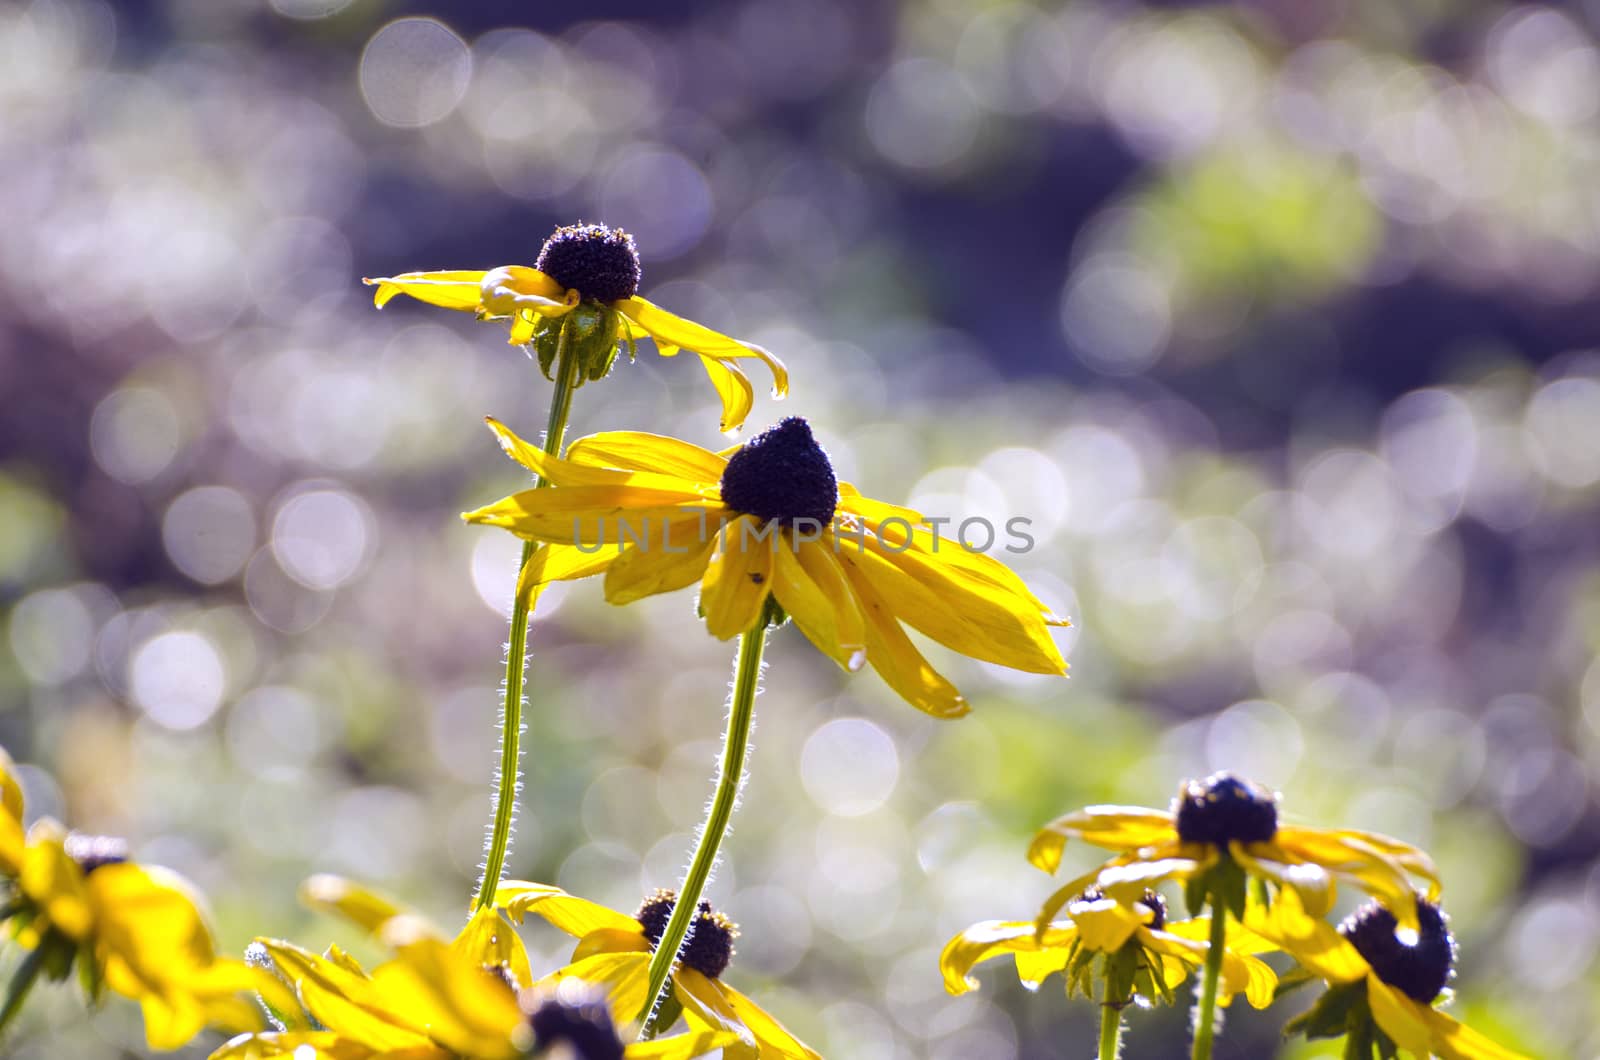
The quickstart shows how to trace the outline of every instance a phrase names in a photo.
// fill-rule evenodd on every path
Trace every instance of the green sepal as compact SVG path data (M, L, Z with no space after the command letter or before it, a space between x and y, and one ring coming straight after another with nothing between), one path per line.
M562 331L565 326L565 318L541 317L535 327L532 345L542 373L548 380L555 382L554 368L556 359L559 352Z
M1314 982L1322 981L1302 966L1296 965L1293 969L1280 975L1274 989L1274 1001L1279 999Z
M618 355L621 326L620 314L609 307L598 303L585 301L580 303L565 315L567 354L576 361L578 384L603 378L611 369Z
M96 1007L103 1001L105 990L105 983L102 966L90 955L86 955L77 962L78 978L86 1000L91 1007Z
M1207 899L1207 884L1208 874L1202 873L1191 877L1184 882L1184 901L1186 909L1191 917L1198 917L1203 912Z
M1362 1025L1363 1020L1371 1022L1366 1009L1364 983L1351 983L1332 986L1306 1011L1288 1022L1283 1031L1285 1037L1302 1035L1309 1039L1324 1039L1341 1037Z
M658 1033L663 1034L669 1031L677 1022L682 1014L683 1006L676 993L676 988L665 992L666 996L660 1002L653 1025Z

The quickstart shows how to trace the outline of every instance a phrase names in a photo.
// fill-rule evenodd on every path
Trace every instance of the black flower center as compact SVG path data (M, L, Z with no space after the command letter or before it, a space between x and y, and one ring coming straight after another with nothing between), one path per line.
M602 1000L585 998L575 1001L564 1000L557 996L547 996L536 1003L528 1017L528 1024L533 1033L534 1039L530 1054L537 1057L551 1053L563 1046L575 1060L623 1060L625 1048L616 1031L610 1012Z
M600 224L579 224L557 228L543 246L535 267L568 289L576 289L583 298L609 304L637 294L641 277L641 267L633 237L625 231Z
M1366 903L1343 921L1337 929L1358 951L1381 980L1422 1004L1432 1003L1451 977L1455 955L1455 944L1444 915L1439 907L1419 897L1416 901L1419 928L1414 941L1403 940L1397 933L1399 923L1393 913L1376 901Z
M128 845L125 840L113 837L71 833L66 838L63 845L66 853L79 867L85 875L107 865L122 863L128 860Z
M1226 772L1220 772L1200 781L1188 781L1175 801L1176 828L1181 841L1213 844L1221 848L1231 841L1260 842L1272 839L1277 829L1276 797L1269 791L1249 781Z
M751 439L731 456L721 480L722 499L729 509L786 525L803 519L816 530L831 524L838 502L838 485L831 463L803 418L789 417Z
M1167 904L1164 897L1154 890L1146 889L1137 901L1152 911L1153 919L1145 926L1151 930L1162 930L1165 925L1168 912ZM1073 899L1073 903L1091 903L1103 900L1106 896L1099 887L1090 887Z
M687 943L681 950L681 963L712 979L718 978L728 965L735 952L733 943L739 934L737 926L724 914L714 911L709 902L702 901L691 924ZM640 906L636 915L652 947L659 944L677 901L676 891L657 888Z

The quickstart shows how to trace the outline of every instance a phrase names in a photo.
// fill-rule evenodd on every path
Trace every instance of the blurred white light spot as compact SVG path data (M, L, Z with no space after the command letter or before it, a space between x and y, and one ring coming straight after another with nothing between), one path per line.
M353 790L342 796L331 809L333 844L327 855L339 868L358 873L365 879L384 880L403 876L420 857L426 837L431 834L422 802L416 795L390 787L371 787Z
M974 96L960 75L942 62L927 58L911 58L896 63L876 82L865 107L866 132L877 150L889 160L910 169L937 169L959 160L974 144L980 125L981 111Z
M10 614L9 637L12 651L24 673L34 684L52 686L64 683L81 672L90 660L94 634L94 618L80 595L68 589L52 589L33 593L19 601Z
M859 816L876 810L888 799L898 781L899 763L893 740L880 726L861 718L839 718L825 723L813 732L803 747L800 766L802 782L813 801L824 810L842 816Z
M1558 991L1569 986L1593 964L1600 939L1600 929L1593 911L1579 901L1572 899L1557 899L1540 903L1524 915L1513 930L1511 948L1516 980L1530 990L1540 992Z
M1565 378L1549 383L1538 390L1529 402L1524 426L1525 440L1537 466L1550 479L1569 488L1584 488L1600 480L1600 380L1588 378Z
M1284 786L1291 780L1303 754L1304 742L1299 722L1279 705L1263 700L1250 700L1231 706L1212 721L1206 735L1206 752L1210 770L1229 770L1249 776L1261 783L1277 788Z
M333 734L328 713L301 691L284 686L265 686L253 690L241 698L229 711L226 727L226 737L233 758L253 774L262 775L275 771L299 772L317 752L328 745Z
M1513 8L1491 31L1487 60L1491 81L1512 104L1528 114L1558 127L1575 125L1593 116L1600 105L1600 60L1586 33L1568 15L1544 6L1531 6Z
M339 490L319 489L297 495L284 504L274 519L271 545L275 557L289 577L310 588L324 590L336 588L347 582L359 572L369 552L373 530L371 516L362 503L349 494Z
M270 0L273 9L284 16L298 20L313 20L328 17L349 7L353 0Z
M243 569L254 549L256 528L251 504L241 493L228 487L206 486L188 490L173 501L163 519L162 534L165 547L175 566L189 577L204 584L214 585L233 577Z
M1061 323L1066 336L1087 366L1110 375L1135 375L1152 366L1162 356L1171 332L1171 315L1168 294L1163 284L1148 271L1129 263L1093 258L1074 271L1062 296Z
M381 121L392 126L415 127L430 125L448 116L462 100L470 82L472 67L471 50L457 34L434 18L400 18L379 29L369 41L361 57L359 73L360 88L371 112Z
M701 171L683 155L669 150L649 148L632 151L608 168L599 196L600 211L608 223L625 228L635 236L642 254L653 261L674 258L692 249L701 241L711 221L712 199L710 187Z
M166 396L155 390L142 387L130 387L117 390L100 402L90 420L90 442L96 461L107 474L127 484L137 485L153 479L168 467L178 452L182 434L176 408Z
M1453 520L1460 513L1478 454L1478 432L1470 406L1448 390L1433 388L1414 391L1399 398L1386 412L1382 420L1380 450L1406 494L1416 502L1408 512L1423 532L1436 530Z
M130 662L130 697L153 721L174 731L192 729L206 722L220 706L226 688L226 677L222 659L217 649L207 637L195 632L176 631L156 636L140 647Z

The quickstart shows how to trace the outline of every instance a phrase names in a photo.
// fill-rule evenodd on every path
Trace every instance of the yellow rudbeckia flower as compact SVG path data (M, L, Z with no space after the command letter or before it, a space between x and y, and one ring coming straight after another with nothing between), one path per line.
M1405 921L1414 915L1412 875L1429 881L1429 896L1436 899L1440 880L1431 859L1421 850L1381 834L1348 829L1326 830L1280 824L1275 794L1226 772L1183 785L1170 810L1117 806L1092 806L1054 820L1036 835L1028 851L1029 861L1046 872L1055 872L1070 838L1119 852L1111 861L1060 888L1041 912L1041 922L1049 920L1071 897L1091 884L1116 897L1129 896L1163 879L1185 880L1193 886L1215 870L1242 873L1298 895L1303 907L1314 916L1324 916L1333 903L1336 879L1347 880L1382 900ZM1218 887L1236 916L1244 916L1244 879L1236 874L1232 882Z
M614 1012L639 1011L648 1001L648 973L651 956L677 901L674 892L659 890L647 897L633 917L544 884L510 881L498 888L497 901L519 924L530 911L578 940L570 963L558 975L578 978L605 988ZM820 1054L803 1043L751 999L723 981L722 976L734 954L735 925L705 902L700 903L690 936L670 977L670 1004L677 1004L691 1026L735 1031L741 1040L724 1048L729 1060L760 1057L766 1060L820 1060ZM670 1026L674 1019L661 1018L657 1025Z
M521 1057L568 1056L581 1060L686 1060L738 1042L734 1032L708 1029L624 1048L623 1038L632 1025L613 1016L622 1011L586 984L559 973L531 984L526 955L514 931L491 909L478 911L455 939L447 942L428 922L383 898L338 877L320 876L308 881L301 893L308 904L344 915L374 935L394 956L368 973L353 957L335 947L322 956L281 940L257 940L265 959L299 1000L293 1011L277 1013L282 1029L239 1036L212 1054L211 1060L262 1060L269 1057L323 1057L335 1060L516 1060Z
M789 381L783 363L763 347L729 337L666 311L637 295L642 270L632 236L600 224L579 224L560 228L545 243L534 266L508 265L485 271L408 272L396 276L364 279L364 283L377 286L375 302L380 308L399 293L433 305L476 314L482 320L509 320L511 344L533 344L548 377L564 323L582 369L577 382L604 377L614 361L620 342L626 342L631 352L636 339L650 337L663 357L675 356L682 348L697 353L722 403L722 430L739 429L753 406L754 389L736 361L753 358L765 363L774 377L774 397L786 395Z
M1091 888L1066 904L1064 919L1053 919L1040 931L1037 921L982 921L952 938L941 954L940 965L947 992L957 996L979 986L969 973L977 963L1010 953L1020 981L1031 991L1054 973L1065 972L1068 997L1076 993L1118 1008L1126 1004L1174 1003L1174 992L1206 958L1211 921L1205 917L1169 922L1164 898L1148 890L1130 905L1118 902ZM1267 949L1258 938L1231 926L1222 967L1221 1002L1226 1005L1236 993L1244 993L1253 1007L1264 1008L1272 1002L1277 979L1271 968L1253 954ZM1104 983L1097 996L1093 983L1098 976Z
M491 419L489 424L509 456L556 488L526 490L464 515L466 521L504 528L525 539L548 543L524 565L518 596L527 600L545 584L605 573L605 599L617 605L698 583L707 630L724 641L754 628L774 600L818 649L851 672L869 663L891 688L913 705L937 717L957 717L971 710L962 694L926 660L901 627L902 623L967 656L1034 673L1063 674L1068 667L1051 639L1049 626L1062 625L1005 564L936 535L914 511L863 497L851 484L837 482L831 464L803 419L790 417L735 450L720 454L671 438L635 432L602 433L573 442L563 460L546 455Z
M39 974L63 980L75 965L91 1001L98 1001L106 988L141 1004L147 1043L155 1050L179 1049L209 1025L231 1032L263 1026L263 1017L253 995L281 996L279 985L259 970L216 954L213 935L201 911L202 899L188 882L166 869L132 863L121 840L70 834L52 820L40 820L24 833L22 795L10 757L0 748L0 887L5 893L3 916L13 938L28 952L15 974L0 1020L0 1028L14 1018Z
M1433 1007L1453 972L1455 944L1439 906L1417 895L1413 900L1416 929L1405 930L1390 909L1376 902L1367 902L1336 929L1321 918L1309 916L1294 894L1286 894L1269 907L1252 906L1245 918L1246 928L1292 955L1311 976L1324 980L1330 988L1309 1011L1291 1023L1286 1031L1314 1037L1352 1036L1345 1057L1393 1056L1395 1047L1419 1058L1438 1057L1444 1060L1527 1060Z

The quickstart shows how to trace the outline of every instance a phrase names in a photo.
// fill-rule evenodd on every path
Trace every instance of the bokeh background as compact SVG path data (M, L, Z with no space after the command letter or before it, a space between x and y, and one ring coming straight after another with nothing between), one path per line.
M1163 805L1182 778L1229 766L1282 789L1291 818L1389 831L1436 853L1462 949L1455 1013L1541 1058L1599 1055L1600 929L1600 300L1600 3L1279 0L1210 4L1098 2L381 3L376 0L31 0L0 13L0 740L24 763L31 808L131 842L202 885L230 949L261 933L370 948L296 905L295 885L314 870L370 880L453 927L474 881L487 817L513 540L455 518L520 483L480 423L486 412L536 434L550 386L498 326L406 303L375 312L359 276L532 261L550 228L582 217L628 227L644 252L647 297L779 351L794 371L792 400L758 403L753 426L792 412L810 417L846 478L934 515L1032 518L1037 547L1014 562L1078 626L1062 635L1072 679L1025 678L934 651L976 705L954 724L919 717L867 673L847 679L788 629L774 639L747 794L711 897L744 926L732 978L832 1058L1086 1056L1095 1012L1050 987L1030 997L998 966L975 996L945 997L934 958L946 937L977 918L1028 916L1053 884L1022 858L1034 827L1088 801ZM675 883L710 785L732 653L696 626L688 592L616 610L585 583L548 595L534 626L526 794L511 869L630 910L648 888ZM712 395L696 365L647 353L577 395L575 431L646 427L719 446ZM75 993L41 990L9 1055L138 1056L138 1015L116 1003L85 1024ZM1336 1056L1278 1041L1291 1006L1231 1013L1219 1057ZM1178 1056L1186 1035L1183 1010L1136 1015L1129 1056ZM524 935L545 968L563 959L565 939L534 925Z

